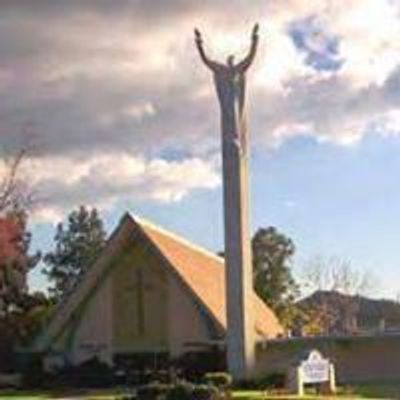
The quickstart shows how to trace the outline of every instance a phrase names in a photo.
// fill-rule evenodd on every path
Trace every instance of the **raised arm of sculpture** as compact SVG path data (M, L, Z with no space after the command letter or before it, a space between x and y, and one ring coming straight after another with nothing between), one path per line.
M237 64L236 68L241 72L244 72L249 68L253 61L255 57L258 45L259 37L258 33L259 29L259 25L257 22L254 27L252 32L251 41L251 46L248 54L241 62Z
M195 33L195 42L201 58L205 65L214 71L220 66L220 64L208 58L204 50L203 44L203 40L200 32L196 27L194 31Z

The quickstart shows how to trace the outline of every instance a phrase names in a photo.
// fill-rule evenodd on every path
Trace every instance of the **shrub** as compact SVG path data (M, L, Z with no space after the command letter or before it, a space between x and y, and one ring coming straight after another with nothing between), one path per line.
M210 385L197 385L193 390L192 395L192 399L195 400L218 400L220 397L220 393L217 387Z
M143 386L139 387L137 391L137 396L138 400L163 400L167 398L167 396L171 389L170 385L163 384L156 382Z
M100 360L96 357L95 357L77 365L64 366L54 374L54 378L52 380L53 387L67 387L71 386L75 388L84 387L88 387L93 388L111 386L114 380L114 376L112 368Z
M241 381L235 383L235 388L246 390L254 390L277 389L285 388L286 376L284 373L274 372L276 373L271 373L261 378L249 380L245 380Z
M217 388L224 389L230 388L232 385L233 380L230 374L223 372L216 372L212 373L209 373L205 374L204 378L206 383L210 385L216 386Z
M254 380L246 380L242 379L244 380L239 380L235 381L234 386L233 384L234 389L243 390L257 390L259 389L258 382L257 382Z
M23 362L20 368L22 375L22 386L26 388L33 389L40 389L48 387L50 380L51 382L50 375L44 371L42 362L40 356L31 356Z
M220 371L225 369L225 355L223 352L216 350L205 352L188 352L172 362L170 366L172 366L179 370L181 370L186 379L192 382L198 382L208 371Z
M286 377L287 376L283 373L276 372L267 375L263 378L259 380L258 379L257 385L259 389L264 389L268 388L277 389L285 387Z
M167 400L192 400L192 394L194 389L193 385L187 382L182 381L173 386L173 387L169 392L167 396Z
M174 385L167 385L156 382L140 387L137 391L137 399L140 400L218 400L226 397L222 397L217 387L210 385L194 385L185 381L181 381ZM120 400L130 400L130 396L125 396Z

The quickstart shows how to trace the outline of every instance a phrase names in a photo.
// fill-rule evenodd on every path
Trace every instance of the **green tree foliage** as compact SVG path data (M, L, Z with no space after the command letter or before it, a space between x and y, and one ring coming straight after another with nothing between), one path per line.
M0 218L0 371L8 370L14 366L15 357L14 349L17 344L27 343L33 333L37 331L42 321L43 311L42 306L48 301L43 295L32 295L28 293L27 280L28 273L38 262L40 258L40 253L32 255L29 251L31 235L27 228L27 213L13 208Z
M7 314L0 317L0 372L13 370L17 367L15 349L19 346L29 345L34 337L44 326L45 322L50 314L53 306L47 297L42 293L26 293L22 296L17 308L10 308Z
M292 258L295 252L295 246L292 240L272 226L268 228L262 228L257 231L252 240L253 262L254 284L255 291L259 296L269 307L275 311L283 324L289 327L292 320L297 313L294 303L299 293L299 288L292 275L291 266Z
M28 344L32 337L41 327L51 308L51 304L43 293L36 293L32 294L28 292L27 278L29 271L35 267L41 258L40 252L30 253L31 234L28 229L29 210L35 202L33 189L23 173L23 165L28 156L28 147L23 147L18 152L2 154L5 169L0 172L0 371L7 371L15 368L15 356L14 351L17 345Z
M2 152L1 156L4 168L0 172L0 317L19 307L27 293L27 274L38 262L41 254L30 255L29 250L31 235L27 228L28 216L28 211L33 202L33 193L32 189L23 173L23 165L28 155L28 147L24 146L16 152Z
M50 290L54 300L58 300L73 287L78 277L88 269L96 259L104 247L106 234L103 227L103 223L96 209L89 209L82 206L77 210L72 211L68 216L66 226L62 222L57 226L54 239L55 245L54 250L45 255L44 261L47 266L44 271L54 286Z
M40 256L39 252L33 255L29 254L29 250L31 239L31 235L27 228L27 214L23 211L14 209L1 218L0 237L0 316L4 316L17 309L23 307L27 294L27 273L38 263Z

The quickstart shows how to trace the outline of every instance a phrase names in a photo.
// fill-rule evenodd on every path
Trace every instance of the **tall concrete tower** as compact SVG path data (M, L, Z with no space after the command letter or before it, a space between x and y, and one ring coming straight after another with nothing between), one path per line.
M254 363L255 353L255 325L251 246L250 235L249 206L248 137L245 103L246 97L245 89L246 73L253 61L255 56L258 42L258 25L255 25L252 34L252 41L249 53L241 62L235 64L233 56L228 57L227 64L222 64L209 59L204 51L202 38L199 31L195 29L196 43L200 55L204 63L212 71L221 111L222 141L224 208L225 245L226 275L227 333L227 349L228 367L230 372L236 380L247 378L251 374Z

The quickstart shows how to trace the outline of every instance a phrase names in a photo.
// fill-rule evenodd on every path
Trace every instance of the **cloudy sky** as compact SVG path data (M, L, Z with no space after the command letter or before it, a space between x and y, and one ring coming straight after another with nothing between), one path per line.
M397 177L400 164L400 0L286 0L282 1L240 0L107 0L0 0L0 173L5 155L28 142L32 149L32 158L26 165L26 175L40 197L32 225L36 247L49 248L54 224L78 204L95 205L103 211L109 230L128 209L169 228L213 250L222 249L222 231L219 116L210 74L200 63L193 44L193 27L197 26L203 31L207 50L212 57L223 60L232 51L239 57L247 52L252 24L260 21L260 50L249 77L249 105L252 152L252 228L274 224L293 238L297 245L296 269L318 254L327 257L334 255L351 259L357 268L372 270L380 281L379 294L394 296L400 291L400 255L398 251L400 204L400 190ZM39 270L32 273L32 283L36 288L45 284Z

